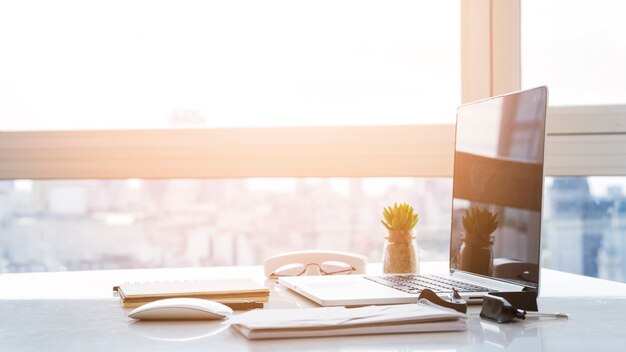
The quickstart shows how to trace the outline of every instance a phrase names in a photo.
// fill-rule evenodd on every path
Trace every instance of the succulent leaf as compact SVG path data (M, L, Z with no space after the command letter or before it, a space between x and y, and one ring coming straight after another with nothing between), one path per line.
M419 220L418 214L416 214L412 206L406 203L394 203L393 206L389 206L383 209L383 220L380 222L390 231L409 231L415 227Z

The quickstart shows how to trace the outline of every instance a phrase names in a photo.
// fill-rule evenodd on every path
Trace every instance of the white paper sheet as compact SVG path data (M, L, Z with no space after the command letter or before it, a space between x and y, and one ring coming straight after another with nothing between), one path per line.
M453 320L466 317L463 314L443 309L432 308L422 304L401 304L403 305L369 306L356 308L330 307L295 309L257 309L230 318L228 323L243 325L250 329L266 329L343 326L386 323L433 321L442 320Z

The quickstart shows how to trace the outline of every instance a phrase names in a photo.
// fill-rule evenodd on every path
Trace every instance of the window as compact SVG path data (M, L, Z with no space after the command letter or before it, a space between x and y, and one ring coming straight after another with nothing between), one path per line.
M93 184L120 188L164 184L174 188L184 184L201 189L242 182L240 198L254 198L250 186L259 177L281 178L278 184L297 184L332 189L334 183L365 184L369 178L383 177L404 193L433 198L433 192L447 205L446 184L451 174L454 112L462 94L464 102L545 83L550 86L549 136L546 150L547 198L556 197L563 183L584 180L590 185L589 202L607 202L604 191L592 191L600 175L626 176L624 106L624 94L616 84L624 81L621 64L624 38L617 16L621 3L604 2L585 13L581 2L522 2L514 2L461 0L432 2L322 1L311 3L297 1L204 3L169 4L133 1L102 8L79 1L40 2L35 6L4 2L0 6L0 78L0 110L2 135L0 139L0 175L3 195L19 208L40 196L27 190L61 187L44 195L48 200L72 193L74 201L62 205L46 200L48 208L29 216L2 206L2 227L32 226L45 232L46 215L57 220L87 206L84 200ZM560 213L551 209L546 220L545 262L549 267L596 275L583 264L613 248L603 240L587 247L584 230L573 243L583 243L565 267L555 258L568 258L560 240L554 241ZM245 263L259 259L243 248L224 260L179 252L164 252L165 261L134 261L120 266L163 265L177 266L213 263ZM92 222L119 235L139 222L131 207L110 210L101 204L81 213ZM440 259L441 241L448 241L447 226L426 215L422 224L439 237L421 243L426 259ZM125 260L112 250L112 259L95 262L66 261L44 265L33 263L31 270L114 267ZM581 34L567 21L569 7L590 23ZM373 209L396 198L367 193L363 202ZM342 215L351 201L332 190L328 195ZM294 193L268 189L261 194L271 199L294 198ZM375 260L380 246L365 242L357 248ZM445 206L427 203L423 214ZM362 239L380 235L369 227ZM179 243L170 247L162 244L156 251L181 248ZM299 249L301 236L292 236L294 249ZM37 243L29 241L22 249L29 252ZM175 216L194 217L186 208ZM18 232L10 232L4 239L14 241ZM5 263L2 270L23 270ZM596 40L596 36L612 36L611 41ZM170 127L209 127L197 129L174 129ZM612 189L613 180L599 188ZM549 46L543 39L551 30ZM605 277L598 263L597 276Z
M1 190L0 271L66 270L155 266L255 264L276 251L302 249L306 246L362 252L379 261L379 211L383 204L420 191L414 201L438 208L445 197L451 166L453 122L460 99L460 1L436 1L270 1L183 2L115 1L104 6L91 2L65 0L52 2L0 3L0 118L0 178ZM445 258L440 244L447 240L446 222L425 212L422 237L425 258ZM355 207L353 198L333 189L336 184L363 183L362 207ZM267 209L294 216L298 223L274 225ZM390 193L367 193L373 177L382 177ZM288 236L284 247L268 247L265 241L278 234ZM158 200L161 193L173 194L176 189L185 195L163 204ZM302 199L290 184L320 191ZM102 189L129 197L119 204L107 198ZM355 229L346 214L370 219ZM280 190L260 190L254 187L265 182L278 184ZM215 218L216 206L228 215ZM230 201L219 197L228 188ZM171 219L170 223L155 221L153 217ZM322 225L310 225L321 216ZM181 227L176 221L190 223Z

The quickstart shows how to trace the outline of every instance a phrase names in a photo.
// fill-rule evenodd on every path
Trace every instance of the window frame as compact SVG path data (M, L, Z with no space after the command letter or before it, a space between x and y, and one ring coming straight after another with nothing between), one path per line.
M0 137L0 179L60 179L163 178L232 178L255 177L346 177L415 176L434 177L451 175L454 133L454 125L418 125L414 126L379 126L213 129L80 131L4 132Z
M549 107L548 114L546 156L546 175L551 176L626 176L626 105L605 105L603 106L577 106Z

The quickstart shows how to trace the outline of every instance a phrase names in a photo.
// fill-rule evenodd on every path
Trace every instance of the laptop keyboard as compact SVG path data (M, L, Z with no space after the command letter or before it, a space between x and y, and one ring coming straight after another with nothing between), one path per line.
M493 291L487 288L455 280L450 278L432 275L411 275L404 274L400 275L368 276L364 278L407 293L415 294L419 294L423 289L427 288L437 293L451 293L453 288L460 292L486 292Z

